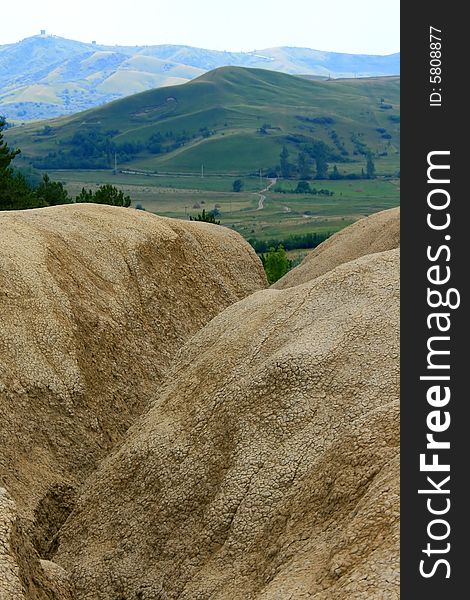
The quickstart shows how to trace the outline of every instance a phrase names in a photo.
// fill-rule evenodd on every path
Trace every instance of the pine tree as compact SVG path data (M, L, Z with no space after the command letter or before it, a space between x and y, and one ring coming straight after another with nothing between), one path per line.
M325 143L320 140L316 140L312 142L312 143L305 147L305 151L314 159L316 167L316 172L315 179L326 179L328 176L328 160L330 152L329 147Z
M233 192L241 192L243 188L244 184L243 180L239 179L237 179L233 181L232 188Z
M14 173L12 168L0 170L0 210L18 210L35 208L47 206L47 203L42 199L37 197L34 190L30 185L22 173Z
M325 179L327 178L328 166L328 162L327 162L325 154L321 153L318 153L316 157L316 179Z
M100 204L104 204L116 206L129 207L131 203L131 198L127 195L125 196L123 192L111 184L106 184L100 186L96 192L94 193L90 190L83 188L80 193L76 198L76 203L88 202Z
M0 115L0 171L3 171L9 168L10 164L15 157L21 153L19 149L14 150L10 149L6 143L3 138L3 133L2 133L6 126L6 122L4 117Z
M341 176L336 165L334 165L332 173L330 175L330 179L335 180L341 179Z
M299 174L299 178L302 180L307 180L311 178L312 174L312 161L309 155L305 151L301 151L298 156L298 163L297 163Z
M286 146L284 145L281 152L280 157L280 164L281 176L284 178L289 178L291 174L292 169L292 165L288 162L289 153Z
M76 198L76 202L79 203L84 203L93 202L94 200L93 201L94 196L92 190L86 190L83 186L82 189L80 193Z
M190 216L190 220L193 221L197 221L206 222L214 224L220 225L220 219L218 222L216 219L213 211L206 212L204 208L201 213L197 213L199 214L195 217Z
M48 205L53 206L51 205L67 204L72 202L68 195L68 193L61 182L55 182L50 180L48 174L44 174L43 179L36 191L37 198L42 198Z
M295 188L294 193L304 194L309 193L311 193L311 189L308 181L303 180L298 182L296 189Z
M5 117L0 117L0 210L16 210L20 209L33 208L46 205L45 200L38 199L32 188L22 173L15 173L10 166L11 162L20 152L20 150L11 150L4 140L2 133L6 125Z
M375 178L375 166L373 161L372 154L369 152L367 156L366 173L367 178L370 179Z
M129 207L131 203L131 200L129 196L124 196L123 192L114 186L110 184L106 184L99 187L99 189L95 192L93 201L97 203L103 204L107 204L117 206Z

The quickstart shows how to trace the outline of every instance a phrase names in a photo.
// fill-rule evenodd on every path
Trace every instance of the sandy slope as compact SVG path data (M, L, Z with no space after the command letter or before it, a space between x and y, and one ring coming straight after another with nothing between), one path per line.
M306 256L302 263L289 272L271 287L283 289L304 283L327 272L339 265L365 255L392 249L399 247L400 241L400 208L395 208L376 213L359 221L335 234L320 245Z
M339 600L398 599L399 441L398 362L399 344L399 249L397 211L386 211L359 222L328 240L279 284L287 289L267 289L259 259L238 235L223 227L164 219L133 210L90 205L80 205L0 214L0 298L3 321L0 330L0 476L6 491L0 489L0 597L15 600Z
M133 427L124 445L89 479L77 505L61 532L57 561L73 575L79 599L143 598L236 600L398 598L398 249L359 258L305 284L290 289L261 291L225 310L186 344L177 357L161 391L148 413Z
M73 505L76 488L122 438L127 428L157 394L164 373L177 349L221 310L266 285L263 269L252 248L236 233L213 225L172 220L129 209L92 205L74 205L35 210L0 213L0 485L9 491L4 497L6 533L13 514L35 521L29 534L45 559L53 553L52 539Z

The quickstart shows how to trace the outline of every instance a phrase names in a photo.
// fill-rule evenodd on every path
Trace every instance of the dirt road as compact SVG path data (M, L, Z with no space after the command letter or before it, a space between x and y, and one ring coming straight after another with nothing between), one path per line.
M272 186L276 184L277 180L276 178L271 178L273 179L269 179L270 182L268 186L259 192L254 193L259 197L258 207L257 210L262 210L264 207L264 202L266 199L266 195L264 195L264 192L267 192Z

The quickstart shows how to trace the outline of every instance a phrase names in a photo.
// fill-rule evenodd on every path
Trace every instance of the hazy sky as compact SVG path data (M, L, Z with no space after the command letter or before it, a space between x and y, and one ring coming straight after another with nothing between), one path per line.
M8 13L0 32L0 44L11 43L38 33L42 28L51 34L82 41L97 40L98 43L131 45L152 44L184 44L212 49L239 51L286 45L312 48L321 50L356 53L387 54L399 51L399 0L132 0L20 0Z

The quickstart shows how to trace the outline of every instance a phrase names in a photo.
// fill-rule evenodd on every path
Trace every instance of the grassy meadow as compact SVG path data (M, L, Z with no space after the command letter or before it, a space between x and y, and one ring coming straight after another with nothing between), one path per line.
M281 180L269 191L262 194L266 196L263 209L259 211L259 191L269 185L269 180L257 177L243 177L243 190L237 194L231 191L234 178L225 176L188 177L136 175L98 171L51 171L50 175L53 180L63 181L70 194L75 197L83 187L96 190L102 183L112 183L131 196L134 205L139 204L148 211L164 216L184 219L215 208L219 209L221 225L233 228L246 238L267 239L283 239L291 235L314 232L334 232L362 217L378 211L399 205L399 180L372 179L368 180L311 181L310 186L335 192L330 196L273 192L272 189L295 189L297 182Z

